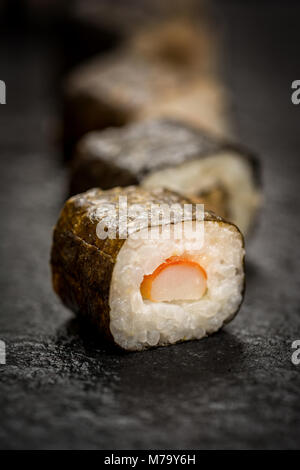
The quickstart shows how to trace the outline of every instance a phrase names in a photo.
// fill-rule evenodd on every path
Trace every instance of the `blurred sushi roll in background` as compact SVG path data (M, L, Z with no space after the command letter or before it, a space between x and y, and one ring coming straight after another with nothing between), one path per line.
M178 119L194 126L198 126L212 133L216 136L230 138L234 137L234 130L229 115L228 108L227 91L218 78L212 77L201 78L198 82L183 93L169 98L162 102L147 106L141 113L140 118L143 119L156 118L154 117L174 118Z
M205 131L175 120L157 119L136 123L120 128L113 128L87 134L80 142L71 169L71 195L96 187L107 189L116 185L123 186L138 184L147 189L162 187L176 191L188 197L204 202L206 208L213 211L235 223L245 235L252 225L261 202L260 174L258 161L252 153L239 146L215 137Z
M228 135L232 132L228 112L228 98L225 87L219 79L216 39L204 22L184 19L173 19L144 29L133 36L119 49L108 54L95 57L74 69L65 80L64 87L64 141L66 157L71 155L75 144L82 135L91 130L102 129L109 126L121 126L130 122L156 116L178 117L222 135Z
M152 204L180 205L191 204L190 200L170 191L161 189L149 191L143 188L131 186L126 188L116 188L105 191L94 189L73 197L65 204L54 231L51 258L53 285L56 292L66 306L89 320L97 330L125 350L141 350L154 346L161 346L183 341L202 338L216 331L235 316L242 302L244 289L244 250L243 237L236 226L209 212L205 212L203 222L205 235L204 240L195 235L194 225L196 221L194 211L188 219L181 217L171 221L160 220L157 226L160 231L169 228L170 238L143 236L149 228L149 216ZM119 219L108 216L107 204L113 204L119 212L119 196L127 198L128 207L132 205L143 205L144 210L139 220L138 228L133 227L128 237L121 237ZM115 231L116 237L99 238L97 228L99 223L104 223L107 232ZM179 227L183 236L178 237L175 232ZM128 216L128 225L133 220Z
M184 121L209 130L217 135L226 136L233 134L232 126L230 122L228 93L220 78L218 46L217 36L207 22L198 23L192 20L174 19L147 29L134 36L131 42L131 47L145 57L159 59L181 71L188 72L188 76L182 75L186 82L187 86L175 93L168 95L166 94L164 99L147 104L139 114L140 119L152 117L167 117L178 118Z

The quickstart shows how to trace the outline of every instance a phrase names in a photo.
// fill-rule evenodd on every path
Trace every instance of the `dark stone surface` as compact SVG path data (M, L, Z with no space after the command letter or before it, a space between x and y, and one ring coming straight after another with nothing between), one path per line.
M299 230L300 106L293 106L290 99L292 79L300 79L299 45L300 35L298 20L300 9L298 3L257 2L217 1L219 16L224 23L224 59L228 84L231 88L238 133L243 142L261 154L264 166L265 204L255 233L248 245L247 286L246 299L238 317L221 332L204 340L140 353L120 354L99 343L60 305L51 288L48 262L52 228L66 192L66 176L52 135L59 112L57 89L59 67L56 41L10 36L0 42L0 78L6 81L8 104L0 107L1 248L1 298L0 339L7 341L7 364L0 366L1 395L0 448L298 448L300 443L300 367L291 363L291 341L300 338Z

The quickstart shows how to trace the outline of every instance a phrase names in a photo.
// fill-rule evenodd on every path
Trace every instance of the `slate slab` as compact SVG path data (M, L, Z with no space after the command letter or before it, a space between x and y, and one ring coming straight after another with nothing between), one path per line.
M58 85L59 81L58 43L56 38L7 37L0 41L1 77L7 84L7 105L0 106L0 158L1 226L0 235L1 265L0 280L1 292L0 339L7 342L7 365L0 365L0 398L1 402L0 445L4 449L79 448L135 449L146 448L300 448L300 367L291 363L291 342L300 338L299 232L300 108L291 104L291 82L299 77L299 6L294 2L285 5L277 2L231 2L216 2L218 17L222 18L225 33L224 60L226 79L231 90L238 134L243 142L261 154L264 166L265 203L256 232L248 245L248 278L246 298L239 317L223 331L204 340L141 353L121 354L96 341L60 304L51 289L48 261L52 229L65 196L67 171L61 166L59 152L50 132L59 117Z

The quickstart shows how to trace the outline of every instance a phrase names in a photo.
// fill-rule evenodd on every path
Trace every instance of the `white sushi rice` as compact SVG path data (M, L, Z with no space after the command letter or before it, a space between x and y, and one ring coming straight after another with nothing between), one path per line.
M199 339L218 330L228 320L235 314L242 300L244 277L243 265L244 251L241 235L235 227L225 223L209 221L204 222L204 243L190 236L193 230L193 222L187 221L184 228L186 236L180 239L162 240L142 239L143 233L137 240L130 237L126 240L118 255L112 277L109 302L110 306L110 329L116 343L128 350L139 350L152 346L170 344L184 340ZM205 295L197 301L167 302L153 302L142 298L140 287L144 275L150 274L163 262L168 258L175 255L179 256L184 255L197 262L207 271L207 290Z
M252 171L250 164L246 159L240 157L237 153L227 151L201 159L196 159L173 168L167 168L160 171L154 172L145 178L142 184L145 188L150 189L161 186L178 192L182 194L194 196L200 193L215 187L219 184L225 189L228 194L230 215L231 214L230 220L236 224L245 235L261 202L261 196L257 189L253 180Z

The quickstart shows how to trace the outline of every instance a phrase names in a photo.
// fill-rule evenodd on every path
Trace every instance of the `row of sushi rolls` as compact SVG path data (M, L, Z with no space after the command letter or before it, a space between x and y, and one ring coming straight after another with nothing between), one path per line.
M53 288L65 306L88 320L94 330L123 350L135 351L203 338L215 332L235 317L243 301L245 281L244 263L245 239L249 239L262 199L259 162L251 150L237 144L230 112L229 96L220 71L220 44L208 16L202 11L201 15L190 14L166 17L138 28L112 50L84 61L70 71L64 82L64 151L70 167L69 198L63 208L54 229L51 258ZM156 224L159 235L168 227L168 237L140 236L149 229L150 211L153 206L174 206L180 209L187 205L204 207L201 224L197 225L197 212L192 210L189 217L159 218ZM138 205L143 211L135 225L128 211L121 217L114 216L121 213L120 201L126 201L127 208ZM121 231L121 221L131 227L126 236ZM99 236L100 225L104 226L107 236Z

